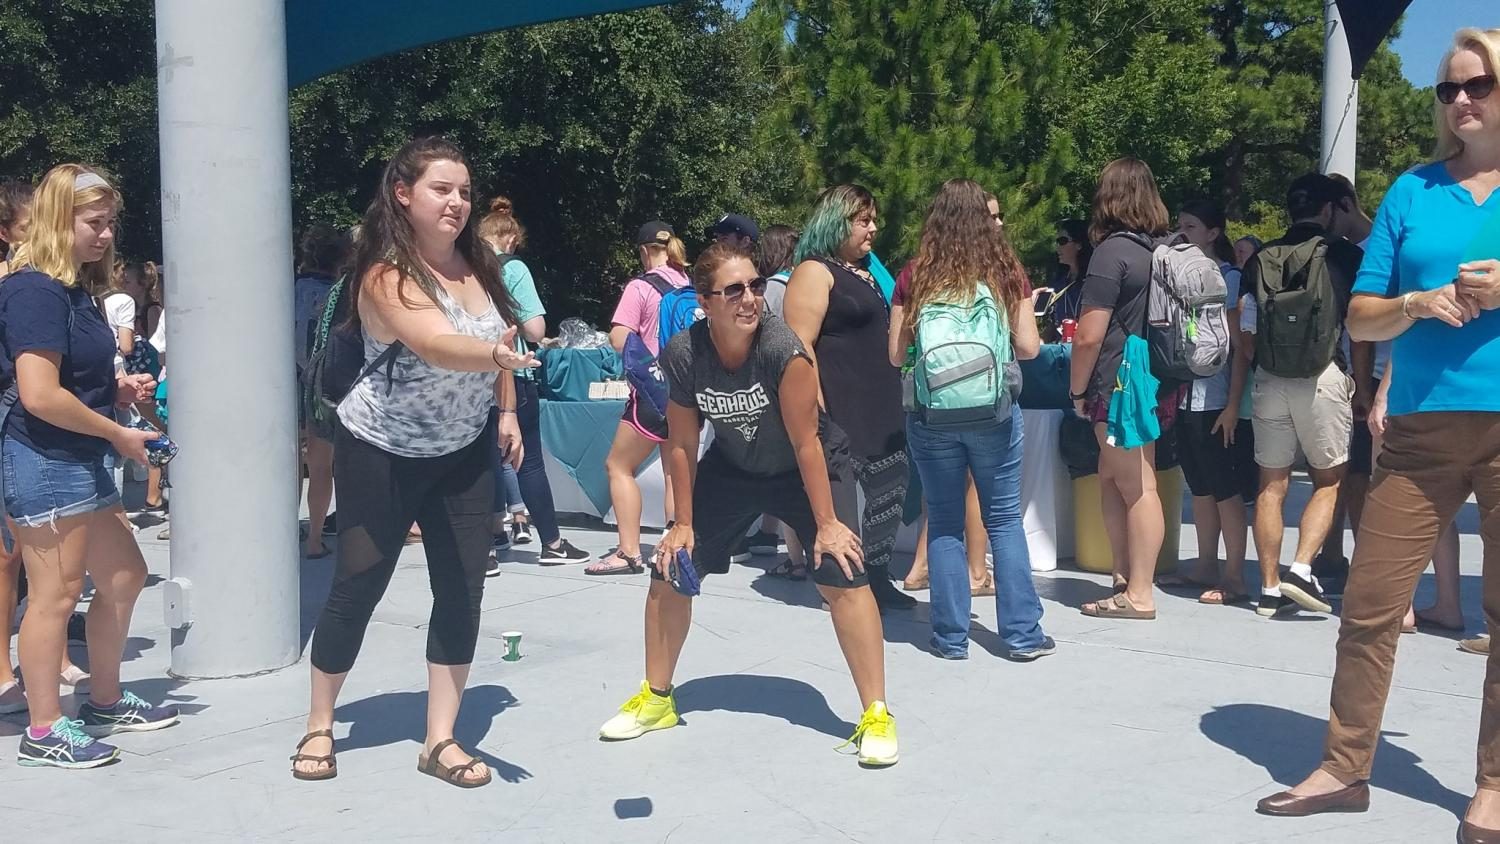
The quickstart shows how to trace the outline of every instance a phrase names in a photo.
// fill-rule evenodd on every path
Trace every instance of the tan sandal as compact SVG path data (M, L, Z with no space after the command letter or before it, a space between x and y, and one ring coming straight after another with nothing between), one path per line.
M902 586L903 590L909 592L926 590L930 588L930 578L926 573L914 578L909 576L903 581Z
M481 764L483 760L473 755L467 763L452 767L443 766L438 760L441 752L449 746L458 746L456 740L448 739L435 746L430 754L426 755L419 754L417 770L422 773L439 779L460 788L475 788L487 785L492 781L492 774L487 772L482 780L470 780L465 777L474 770L475 766Z
M332 744L334 737L332 731L325 729L308 733L296 745L296 753L289 758L293 764L292 774L295 779L306 781L320 781L332 779L337 776L337 766L335 754L332 750L326 755L317 755L305 754L301 752L304 746L311 741L318 738L328 738ZM326 765L326 768L309 772L300 771L296 767L297 762L313 762Z
M1143 611L1136 608L1128 600L1122 592L1102 600L1084 604L1080 611L1084 614L1092 617L1128 620L1154 620L1156 616L1156 610Z
M978 586L971 586L971 597L984 597L996 595L996 589L994 583L993 573L987 571L984 579Z

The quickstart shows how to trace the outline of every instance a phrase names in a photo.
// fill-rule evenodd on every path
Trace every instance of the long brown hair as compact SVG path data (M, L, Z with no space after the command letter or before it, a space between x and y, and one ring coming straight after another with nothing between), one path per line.
M1023 297L1025 272L1003 234L995 225L989 213L984 189L974 181L956 178L945 183L932 201L923 227L918 255L914 261L907 305L908 313L914 314L931 301L967 304L974 300L976 282L986 284L995 300L1008 308Z
M1103 168L1093 202L1093 210L1090 228L1090 238L1096 245L1111 235L1123 232L1137 233L1157 237L1167 234L1170 224L1170 218L1159 192L1152 171L1146 163L1133 157L1124 157L1111 162Z
M378 265L390 266L400 274L396 293L404 305L410 306L409 290L413 284L434 303L439 301L440 284L433 276L420 256L410 218L396 198L395 189L398 183L414 187L433 162L451 161L472 170L464 153L454 144L440 136L414 139L401 148L386 166L376 193L363 217L351 279L349 324L358 325L358 306L362 286L369 273ZM502 280L498 261L492 250L478 237L476 216L471 212L466 223L456 238L455 247L477 278L508 325L517 325L515 302Z

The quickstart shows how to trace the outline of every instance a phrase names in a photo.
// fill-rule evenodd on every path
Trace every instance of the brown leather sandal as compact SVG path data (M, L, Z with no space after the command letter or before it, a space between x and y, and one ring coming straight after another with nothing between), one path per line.
M475 788L490 784L493 775L487 772L482 780L470 780L466 778L476 765L481 764L483 760L473 755L467 763L449 768L441 764L438 759L442 751L449 746L458 746L456 740L448 739L435 746L430 754L426 755L419 754L417 770L422 773L442 780L452 785L462 788Z
M337 776L337 765L335 755L332 750L326 755L313 755L301 753L302 748L314 738L328 738L332 744L334 737L332 731L325 729L308 733L296 745L296 753L289 758L293 764L292 774L295 779L306 781L320 781L332 779ZM305 761L326 764L326 768L308 772L297 770L296 763Z

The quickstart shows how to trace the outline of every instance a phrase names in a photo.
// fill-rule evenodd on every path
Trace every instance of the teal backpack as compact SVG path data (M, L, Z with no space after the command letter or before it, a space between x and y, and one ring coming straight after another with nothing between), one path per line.
M984 427L1010 418L1013 397L1007 383L1007 364L1014 360L1008 316L994 299L987 285L979 284L972 304L929 303L917 314L914 333L915 351L912 371L914 412L929 427L949 430Z

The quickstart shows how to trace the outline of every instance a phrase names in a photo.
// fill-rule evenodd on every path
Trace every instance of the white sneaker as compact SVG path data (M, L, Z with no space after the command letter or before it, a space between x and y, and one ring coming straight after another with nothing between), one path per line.
M27 699L16 681L10 681L0 686L0 714L11 714L23 712L28 709Z
M91 674L76 666L71 666L60 674L60 682L62 686L72 687L74 694L87 694L90 689Z

